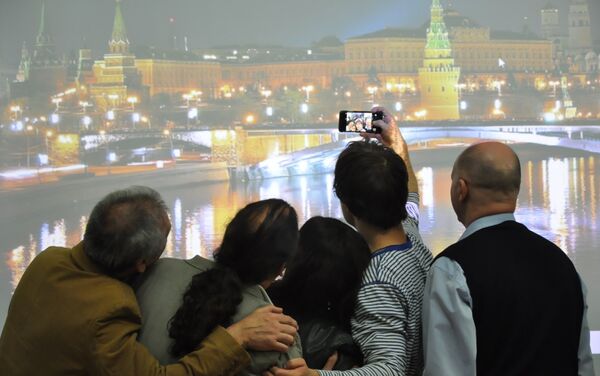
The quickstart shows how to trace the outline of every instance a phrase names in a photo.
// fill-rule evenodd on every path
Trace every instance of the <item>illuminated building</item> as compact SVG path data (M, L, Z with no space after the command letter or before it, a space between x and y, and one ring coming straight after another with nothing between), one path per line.
M494 82L500 78L505 79L508 73L512 73L517 81L533 85L535 81L553 69L553 43L531 34L506 31L497 31L484 27L452 10L448 10L444 16L456 66L461 68L462 81L473 85L477 88L492 88ZM375 70L381 81L396 84L403 82L414 83L419 69L423 61L426 42L426 28L410 29L387 28L383 30L350 39L346 42L345 53L349 76L357 83L362 84L367 82L370 70Z
M106 109L113 106L125 103L130 96L142 94L141 79L140 75L135 65L135 56L129 52L129 41L127 37L125 25L121 9L121 0L116 0L116 8L112 34L109 44L109 53L104 55L104 60L96 61L93 68L95 83L90 86L90 94L100 108ZM116 98L110 101L109 98Z
M544 38L552 40L561 36L560 20L560 16L558 8L552 4L548 3L541 11L541 33Z
M42 97L59 91L63 89L67 79L67 70L66 65L62 59L58 56L52 37L49 33L46 26L46 10L45 1L42 2L41 14L37 37L34 45L32 51L28 50L25 44L23 45L22 54L16 81L11 84L11 95L13 98L20 97Z
M158 59L156 55L140 56L135 60L135 65L141 76L142 84L149 88L149 95L152 96L162 93L169 94L179 94L198 89L202 91L205 98L211 98L216 95L221 79L222 72L220 64L216 62L199 60L195 55L171 52L163 54Z
M179 94L198 89L203 91L207 97L213 97L218 89L221 73L220 65L215 62L201 60L197 56L190 53L181 53L177 51L163 52L152 49L140 49L136 55L131 53L119 0L117 2L112 37L109 43L110 52L104 56L104 60L98 61L93 66L93 78L87 80L90 84L90 91L99 106L105 109L109 106L117 107L125 103L130 96L140 97L140 101L156 94ZM114 101L107 98L116 98Z
M79 50L77 62L76 72L75 79L79 86L80 85L94 83L93 68L94 62L92 56L92 50L90 49L84 48Z
M181 102L182 94L194 91L202 92L202 99L218 98L241 88L259 91L264 89L275 90L283 87L298 88L313 85L317 91L334 86L337 79L350 83L365 94L369 88L378 87L378 93L397 92L400 99L403 94L419 94L419 89L425 86L428 75L419 74L419 70L433 64L426 55L428 21L423 27L411 29L388 28L372 33L351 38L344 42L327 37L309 48L267 47L232 48L220 47L195 51L161 51L151 48L138 47L132 48L127 37L120 1L117 0L109 51L102 60L93 62L91 49L81 48L71 77L81 86L88 87L88 93L98 110L128 108L127 99L133 95L145 103L151 95L166 94ZM498 82L522 84L531 87L548 80L547 75L554 70L556 62L553 42L528 33L498 31L482 26L452 10L447 10L442 19L447 31L447 41L452 47L452 53L448 56L460 70L461 86L466 85L465 90L496 90ZM24 47L19 81L45 81L58 83L48 92L55 95L68 81L65 65L58 60L45 30L44 11L36 46L32 54ZM558 15L552 6L542 12L543 29L547 35L554 35ZM585 55L577 58L581 73L585 70ZM449 80L440 88L454 92L456 88ZM40 61L44 61L44 68L35 73ZM55 56L41 60L35 56ZM441 8L435 15L442 18Z
M458 85L461 69L455 66L448 34L443 15L443 8L438 0L433 0L431 8L431 23L427 33L427 42L425 47L423 67L419 68L419 85L421 97L421 105L426 111L426 118L431 120L460 119Z
M591 50L593 45L589 10L589 6L586 0L571 0L569 7L569 15L568 19L569 29L569 50L570 54L584 54Z
M285 61L239 64L222 64L222 81L224 85L228 85L233 87L253 85L268 87L272 89L277 89L287 85L299 87L308 84L312 84L322 87L330 87L334 77L342 76L345 72L343 60L309 60L305 61Z
M311 85L330 88L333 78L344 76L346 72L343 54L343 43L334 37L326 37L309 48L289 48L277 46L232 46L199 50L195 52L206 59L220 62L222 73L222 87L226 88L245 87L258 89L265 87L275 90L285 86L296 87Z

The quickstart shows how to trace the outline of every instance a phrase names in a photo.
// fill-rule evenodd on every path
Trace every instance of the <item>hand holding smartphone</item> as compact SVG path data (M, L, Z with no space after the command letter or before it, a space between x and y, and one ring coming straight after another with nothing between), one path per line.
M341 132L373 133L381 133L381 128L373 125L373 122L377 120L383 120L384 115L382 111L378 111L374 112L370 111L340 111L339 116L339 121L338 130Z

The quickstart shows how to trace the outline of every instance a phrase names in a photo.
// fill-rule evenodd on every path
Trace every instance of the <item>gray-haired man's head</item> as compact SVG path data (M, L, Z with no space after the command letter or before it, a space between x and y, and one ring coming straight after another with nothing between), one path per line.
M84 239L84 251L91 260L108 274L114 275L137 269L142 265L142 269L149 265L159 258L165 247L168 234L170 230L170 224L167 214L167 208L159 193L150 188L141 186L135 186L116 191L109 194L96 204L87 223Z

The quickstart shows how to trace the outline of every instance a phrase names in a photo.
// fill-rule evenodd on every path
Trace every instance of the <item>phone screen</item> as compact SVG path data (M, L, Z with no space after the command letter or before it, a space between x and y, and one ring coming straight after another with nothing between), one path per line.
M373 126L373 122L374 114L369 111L341 111L339 117L339 132L357 132L378 133L380 128Z

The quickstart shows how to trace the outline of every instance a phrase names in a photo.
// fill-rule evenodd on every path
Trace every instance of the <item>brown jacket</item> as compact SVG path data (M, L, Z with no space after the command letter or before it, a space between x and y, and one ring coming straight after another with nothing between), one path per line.
M141 321L140 311L134 293L129 285L101 273L83 252L84 247L80 244L72 249L53 247L49 248L36 257L24 274L12 298L7 318L0 340L0 375L6 376L29 375L112 375L116 376L143 375L233 375L250 363L250 357L223 328L218 328L200 344L199 348L173 365L163 366L136 340Z

